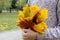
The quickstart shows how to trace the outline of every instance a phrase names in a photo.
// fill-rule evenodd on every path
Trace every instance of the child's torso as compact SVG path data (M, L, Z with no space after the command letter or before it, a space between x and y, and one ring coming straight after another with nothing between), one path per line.
M59 0L30 0L29 4L32 5L36 3L41 9L45 7L48 9L48 14L49 16L47 20L45 21L49 27L55 27L57 24L57 18L56 13L57 13L56 9L58 1Z

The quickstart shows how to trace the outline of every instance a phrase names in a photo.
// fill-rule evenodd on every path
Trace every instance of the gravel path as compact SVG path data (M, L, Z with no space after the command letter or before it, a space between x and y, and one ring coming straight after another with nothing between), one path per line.
M14 30L4 32L0 32L0 40L23 40L22 37L22 30L18 29Z

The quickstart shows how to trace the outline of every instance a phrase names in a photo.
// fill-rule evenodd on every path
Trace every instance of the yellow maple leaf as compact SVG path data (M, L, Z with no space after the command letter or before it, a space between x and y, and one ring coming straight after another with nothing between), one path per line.
M37 22L39 22L47 19L48 17L48 10L45 8L43 8L40 12L40 13L37 18Z
M33 27L34 30L42 34L44 33L44 30L48 28L46 24L47 23L42 22L38 24L35 24Z
M29 10L30 12L30 9L28 5L25 5L23 8L23 12L25 16L25 17L29 17L30 15Z
M35 5L30 6L30 13L31 11L30 15L32 19L39 11L40 13L40 7L39 9L38 5L34 4Z
M19 11L19 14L17 20L18 18L18 22L19 22L24 19L24 15L23 11Z

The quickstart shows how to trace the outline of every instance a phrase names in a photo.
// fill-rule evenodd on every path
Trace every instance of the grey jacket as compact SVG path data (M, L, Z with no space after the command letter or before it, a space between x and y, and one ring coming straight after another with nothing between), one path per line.
M49 13L48 14L49 16L47 20L45 20L46 24L48 25L48 29L46 31L45 29L45 34L43 35L39 35L41 34L37 33L37 40L60 40L60 0L28 0L28 5L33 5L35 3L42 9L44 7L46 7L47 8Z

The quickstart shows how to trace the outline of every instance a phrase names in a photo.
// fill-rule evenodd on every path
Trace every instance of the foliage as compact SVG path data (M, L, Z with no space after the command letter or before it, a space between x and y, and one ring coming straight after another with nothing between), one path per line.
M0 0L0 7L1 11L3 9L8 9L12 6L11 5L15 6L16 4L17 7L21 7L25 5L27 1L27 0ZM13 1L13 3L11 2Z
M47 26L45 22L43 21L46 20L48 17L48 10L46 8L40 9L37 4L33 4L35 5L29 6L27 5L23 7L23 11L19 11L18 20L18 26L23 29L27 29L28 28L32 29L32 30L40 33L43 34L45 29L47 29Z
M6 9L10 8L11 4L11 1L13 0L0 0L0 9Z
M5 13L1 13L0 16L0 31L10 30L18 28L17 27L17 11L16 13L14 12L11 13L7 12L3 12Z
M24 6L27 2L27 0L18 0L16 4L16 6L20 7L20 8Z

